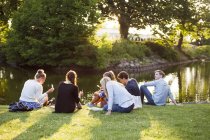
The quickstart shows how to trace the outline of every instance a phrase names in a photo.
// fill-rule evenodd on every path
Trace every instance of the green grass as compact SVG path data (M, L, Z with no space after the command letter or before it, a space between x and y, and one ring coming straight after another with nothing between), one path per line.
M4 140L11 139L46 139L50 139L89 140L127 140L132 140L143 139L148 140L157 139L174 140L181 139L185 140L187 139L204 140L210 138L210 104L190 104L182 106L168 106L162 107L144 106L143 109L135 110L128 114L114 113L110 116L105 116L103 112L94 112L90 111L85 108L72 114L59 114L53 113L53 108L45 107L39 110L28 112L20 112L16 113L8 112L7 106L0 106L0 139Z

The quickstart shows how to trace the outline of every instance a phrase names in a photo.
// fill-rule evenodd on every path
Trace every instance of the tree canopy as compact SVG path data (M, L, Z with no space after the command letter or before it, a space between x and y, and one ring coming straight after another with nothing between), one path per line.
M82 44L86 42L88 36L92 34L95 28L94 28L99 18L97 17L99 16L96 10L96 1L79 0L75 1L61 0L31 0L29 1L25 1L19 9L14 15L12 21L12 25L11 30L8 37L7 46L5 47L5 51L7 55L8 60L13 61L17 63L31 65L65 65L70 62L74 61L74 55L75 47Z
M209 27L209 21L208 17L210 10L208 2L205 0L173 0L178 2L171 4L174 6L170 7L168 4L166 8L168 12L164 12L162 16L166 18L165 19L159 22L157 28L154 28L155 33L156 33L160 34L163 38L174 43L177 41L175 38L178 38L178 42L176 46L177 46L180 50L183 42L184 36L189 35L193 39L205 37L200 35L207 35L207 33L200 33L203 32L207 32ZM176 5L179 3L181 5Z

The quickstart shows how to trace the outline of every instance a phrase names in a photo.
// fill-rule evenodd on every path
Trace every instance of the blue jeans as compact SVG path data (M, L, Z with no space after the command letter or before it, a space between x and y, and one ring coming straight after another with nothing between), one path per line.
M112 112L119 112L124 113L128 113L132 111L134 107L134 104L133 104L130 106L126 108L121 107L117 104L113 104L112 108ZM108 109L108 104L104 106L103 109L105 111L109 110Z
M140 88L141 94L142 104L144 100L144 95L145 95L148 101L149 102L145 104L154 105L155 105L154 101L152 97L152 95L149 90L148 90L146 86L142 85Z

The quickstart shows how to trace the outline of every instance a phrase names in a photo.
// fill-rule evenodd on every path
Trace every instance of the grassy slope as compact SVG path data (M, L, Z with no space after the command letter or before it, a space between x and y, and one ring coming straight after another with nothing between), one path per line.
M141 139L180 139L210 139L210 104L205 104L201 105L189 104L190 105L178 106L168 106L162 107L144 106L144 109L136 110L129 114L114 113L110 116L105 116L103 112L94 112L87 110L84 106L84 109L80 110L73 114L58 114L52 113L53 109L46 107L36 111L13 113L7 111L7 106L0 106L0 139L72 139L86 140L89 139L103 140L118 139L132 140Z

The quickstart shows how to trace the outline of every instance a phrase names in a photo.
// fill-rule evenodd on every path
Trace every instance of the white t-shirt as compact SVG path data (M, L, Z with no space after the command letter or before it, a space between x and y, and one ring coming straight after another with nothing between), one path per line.
M29 102L38 102L42 100L44 100L42 99L48 96L47 93L42 94L43 92L43 87L40 83L35 80L27 80L25 83L21 93L21 96L19 100Z

